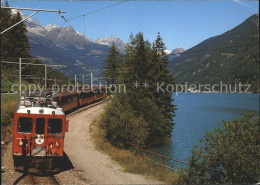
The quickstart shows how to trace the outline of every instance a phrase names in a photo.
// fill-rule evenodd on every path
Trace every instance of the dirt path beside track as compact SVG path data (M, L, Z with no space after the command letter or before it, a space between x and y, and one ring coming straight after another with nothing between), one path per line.
M69 131L65 139L65 151L74 166L78 171L81 177L85 178L86 181L92 184L156 184L161 183L155 181L149 180L142 176L123 172L118 165L107 156L95 150L93 142L91 138L90 131L90 126L94 119L101 115L104 110L106 103L103 103L92 107L84 111L75 114L68 117L70 121L69 126Z

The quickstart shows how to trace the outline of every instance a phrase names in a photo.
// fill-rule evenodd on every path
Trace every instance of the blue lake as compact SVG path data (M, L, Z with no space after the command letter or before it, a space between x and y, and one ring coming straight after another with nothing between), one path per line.
M242 94L220 93L178 93L178 95L174 94L174 104L176 104L178 109L176 112L176 116L174 119L175 125L170 142L169 142L162 146L150 149L157 153L168 156L185 161L187 161L187 157L191 156L191 151L194 145L199 143L199 139L204 137L205 133L212 130L217 127L219 127L219 123L220 123L224 120L228 121L236 118L240 116L244 113L253 112L259 114L259 94ZM165 161L165 162L174 167L178 164Z

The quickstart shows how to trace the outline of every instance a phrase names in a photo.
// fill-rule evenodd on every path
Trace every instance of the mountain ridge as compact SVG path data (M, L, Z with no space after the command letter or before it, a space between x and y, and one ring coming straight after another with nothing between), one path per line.
M50 64L58 64L67 65L70 70L57 70L72 78L75 73L88 73L93 72L95 76L102 76L103 70L104 61L107 55L111 43L106 45L100 44L85 36L81 33L74 29L72 26L60 27L54 24L49 24L45 26L42 26L39 21L32 18L30 18L25 21L25 25L27 26L27 34L31 48L30 53L33 57L39 57L43 63ZM116 42L116 46L119 42L119 48L120 52L124 52L124 48L121 46L125 46L125 43L118 38L113 37ZM16 14L18 11L13 9L12 14ZM25 18L26 16L20 12L22 18Z
M243 22L232 29L227 31L222 34L209 38L205 40L193 47L185 51L178 57L173 59L169 64L169 68L178 83L207 83L214 84L220 81L227 83L233 83L237 82L248 83L252 83L255 89L258 89L257 78L259 74L257 61L259 61L259 50L258 45L247 45L248 44L259 42L259 14L254 14ZM234 46L246 45L240 47L236 47ZM220 49L213 49L218 48Z
M71 77L76 73L90 73L91 71L97 76L102 76L103 67L106 56L110 46L101 45L93 41L76 30L71 26L64 27L60 27L54 24L49 24L44 27L36 20L30 18L25 21L27 28L27 34L31 48L30 54L34 57L39 57L43 63L50 64L58 64L67 65L69 70L58 70L61 72ZM24 18L24 15L21 16Z
M171 51L168 55L169 59L169 61L171 61L175 58L180 56L180 55L186 50L180 47L178 48L176 48Z
M126 43L119 39L119 38L113 36L109 36L111 37L105 38L101 37L96 40L95 42L99 44L111 46L112 44L113 42L118 49L119 49L120 53L124 54L125 52Z

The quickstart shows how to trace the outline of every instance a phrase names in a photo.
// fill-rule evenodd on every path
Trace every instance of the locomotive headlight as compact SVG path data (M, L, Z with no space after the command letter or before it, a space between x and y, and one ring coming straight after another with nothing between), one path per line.
M19 146L22 146L23 145L23 141L21 139L18 143Z
M55 147L58 148L60 148L60 144L57 140L55 143Z

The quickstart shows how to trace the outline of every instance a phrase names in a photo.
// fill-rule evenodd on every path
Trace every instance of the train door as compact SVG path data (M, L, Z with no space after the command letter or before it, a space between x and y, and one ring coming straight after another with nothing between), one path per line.
M36 127L35 132L36 144L43 144L44 140L45 126L45 118L36 118Z
M46 121L45 118L39 117L37 119L36 117L35 132L35 141L34 139L35 144L33 148L33 155L36 156L45 156L45 148L44 144L46 139L44 136L45 136Z

